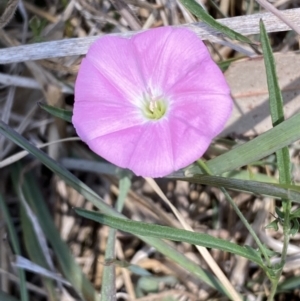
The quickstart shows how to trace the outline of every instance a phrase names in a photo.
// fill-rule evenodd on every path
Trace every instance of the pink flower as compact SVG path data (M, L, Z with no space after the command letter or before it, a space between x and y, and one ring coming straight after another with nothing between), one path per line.
M79 136L94 152L118 166L130 169L137 175L152 177L161 177L188 165L201 157L208 147L212 139L221 132L231 112L232 102L229 89L223 75L216 64L212 60L207 49L201 40L192 31L182 28L162 27L137 34L130 38L124 38L113 36L105 36L93 43L81 65L75 87L75 98L73 123Z

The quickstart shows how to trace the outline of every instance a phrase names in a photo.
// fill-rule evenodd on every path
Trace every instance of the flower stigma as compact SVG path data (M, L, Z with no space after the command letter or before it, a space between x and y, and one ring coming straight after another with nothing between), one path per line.
M167 110L167 106L166 102L162 96L157 97L153 97L151 94L153 93L150 93L146 96L144 93L142 111L144 115L147 119L154 120L158 120L162 118L165 114Z

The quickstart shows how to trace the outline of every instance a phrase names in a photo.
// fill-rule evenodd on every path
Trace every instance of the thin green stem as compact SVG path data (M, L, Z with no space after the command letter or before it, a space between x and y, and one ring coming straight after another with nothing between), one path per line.
M275 295L277 290L277 286L279 281L279 279L277 276L276 279L272 281L270 282L272 282L270 295L268 297L267 301L273 301Z
M116 265L113 264L104 266L102 278L101 297L102 300L112 301L115 300L115 289L116 291L115 282L115 266ZM131 181L127 173L119 175L121 176L119 183L119 194L116 202L115 207L118 212L122 211L125 203L126 197L131 185ZM105 253L105 260L111 260L115 261L115 252L116 234L117 230L110 228L109 233L107 240L107 245Z
M290 239L290 227L291 223L290 219L291 205L291 201L289 200L283 200L284 204L284 214L283 235L284 236L283 243L283 247L281 256L281 260L279 265L280 269L276 274L276 278L270 281L272 282L270 295L268 297L268 301L273 301L274 297L276 293L278 284L285 264L287 255L287 251Z
M237 206L228 193L224 187L220 187L221 190L224 194L226 198L233 208L238 216L240 218L244 225L252 236L256 243L260 251L263 255L267 263L268 268L269 267L271 266L270 259L267 253L265 248L258 237L253 229ZM198 160L197 162L203 170L203 171L209 175L213 175L209 169L205 163L201 160Z
M286 259L288 246L290 239L290 224L291 226L290 219L291 205L291 201L289 200L285 200L286 204L284 220L283 231L284 237L282 254L281 259L281 264L282 268L285 263Z
M258 247L260 251L263 255L267 263L268 268L269 267L271 266L270 259L267 253L265 248L256 234L254 230L248 222L247 220L239 209L238 207L228 193L225 188L221 187L221 190L224 194L226 198L231 205L238 216L244 225L252 236Z

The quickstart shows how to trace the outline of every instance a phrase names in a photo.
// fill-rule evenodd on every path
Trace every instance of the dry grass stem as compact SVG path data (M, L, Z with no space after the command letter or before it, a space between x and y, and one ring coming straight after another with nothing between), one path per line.
M2 28L10 21L14 14L18 6L19 2L19 0L9 0L4 11L4 12L0 18L0 28Z
M234 301L242 301L241 297L223 272L219 266L215 261L212 256L205 247L199 246L195 246L213 272L219 280L224 286L227 290ZM194 232L191 226L187 223L183 217L175 207L169 200L154 180L150 178L145 178L145 179L153 189L171 209L174 214L181 224L184 229L190 231Z
M85 54L90 46L99 36L89 36L91 37L79 38L75 38L63 40L47 42L35 44L19 46L5 49L0 49L0 64L4 64L34 60ZM259 14L223 19L217 20L221 23L245 35L258 34L259 32L259 20L263 19L267 32L277 32L290 30L290 27L271 13L259 13ZM208 40L220 35L218 32L213 30L202 22L198 23L184 25L195 31L200 38L204 40ZM298 25L300 24L300 8L283 11L283 15L294 23ZM134 32L119 33L118 35L126 37L131 36Z
M299 34L300 34L300 27L295 23L287 17L280 11L276 8L269 2L266 0L256 0L257 2L267 10L272 13L280 19L296 32Z

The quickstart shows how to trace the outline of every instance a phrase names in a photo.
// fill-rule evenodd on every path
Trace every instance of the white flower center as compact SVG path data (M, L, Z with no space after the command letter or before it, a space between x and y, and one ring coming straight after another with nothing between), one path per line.
M153 94L148 89L147 93L144 93L143 98L142 111L144 116L148 119L153 120L157 120L162 118L165 114L167 110L168 106L168 104L164 96L160 95L161 96L153 96Z

